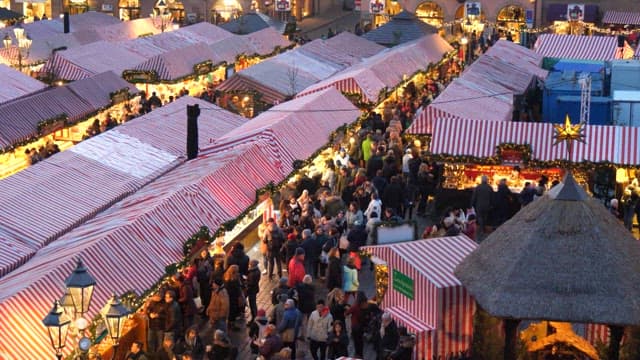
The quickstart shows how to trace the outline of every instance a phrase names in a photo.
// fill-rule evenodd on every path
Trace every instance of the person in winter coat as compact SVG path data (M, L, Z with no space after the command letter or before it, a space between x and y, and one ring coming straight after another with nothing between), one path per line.
M481 178L481 183L473 191L471 201L471 205L474 209L477 217L478 229L482 234L485 230L485 226L489 226L489 219L494 193L493 188L488 183L488 177L484 174Z
M335 288L327 294L327 299L326 303L334 320L341 321L344 325L345 321L345 314L347 306L344 301L344 295L343 291L339 288Z
M165 303L165 309L164 311L166 316L165 321L165 333L170 333L175 341L177 339L181 337L182 331L182 312L179 305L176 300L176 293L172 290L167 290L164 295Z
M325 360L328 334L331 330L333 321L329 308L325 306L325 303L323 299L317 301L316 308L310 315L307 324L307 336L310 341L309 347L314 360ZM318 357L318 350L320 354Z
M227 327L227 320L229 313L229 296L223 282L220 280L216 280L212 285L212 291L210 303L207 309L207 315L213 327L224 331Z
M343 322L339 320L335 320L333 323L332 328L327 337L328 350L329 359L334 360L344 356L349 356L348 352L349 338L345 328Z
M214 334L213 344L207 348L206 356L207 360L234 360L237 356L237 349L232 346L230 340L227 335L224 331L217 329Z
M162 345L160 349L154 353L153 359L158 360L175 360L174 345L174 339L170 336L166 336L163 340Z
M306 328L305 325L308 318L315 308L315 288L312 283L312 277L309 275L305 275L303 282L296 287L296 291L297 297L294 299L296 302L298 310L303 314L302 327L303 332Z
M343 275L341 259L340 252L338 248L333 248L328 252L329 263L328 263L326 279L327 277L327 289L330 291L336 288L342 288L342 279Z
M283 343L281 339L277 333L276 327L272 324L268 324L265 330L265 337L254 342L259 346L259 353L265 360L269 360L282 349Z
M270 312L269 322L272 324L276 325L280 323L284 316L285 306L286 302L289 298L288 294L280 294L278 297L278 302L272 309L271 314Z
M163 302L163 292L158 292L153 295L145 308L145 313L148 317L147 346L148 350L153 353L159 350L162 345L165 330L164 325L166 317L165 310L165 305Z
M204 344L202 340L198 334L197 326L193 326L188 329L185 334L184 338L177 342L174 351L176 355L181 355L186 352L190 352L194 360L200 360L203 358L205 350Z
M285 303L285 310L283 318L279 323L277 327L278 332L280 335L284 346L292 349L292 360L295 360L296 348L296 343L302 322L302 314L295 306L294 299L288 299Z
M257 311L257 295L260 289L259 284L261 275L259 267L259 261L254 259L250 261L249 265L249 269L247 274L246 287L247 296L250 309L251 313L251 318L249 324L253 323L256 317Z
M274 288L271 292L271 301L272 305L277 305L279 301L278 300L279 294L283 294L288 296L291 290L291 288L287 285L288 283L288 279L287 277L283 277L281 278L280 278L278 287Z
M403 187L400 178L396 176L392 176L390 183L386 188L382 196L382 202L385 208L392 208L395 214L402 214L402 209L404 204L404 200L405 196Z
M143 350L143 346L142 342L138 341L134 341L131 345L130 351L128 353L125 358L127 360L147 360L149 359L146 355Z
M230 329L234 330L238 330L235 321L240 315L244 313L245 299L243 291L243 285L240 277L238 265L232 265L226 270L224 278L224 284L229 297L229 305L228 324Z
M384 312L381 317L380 336L379 359L386 359L398 346L399 340L399 336L397 326L395 321L388 312Z
M347 225L347 229L350 230L353 228L355 223L357 222L361 224L364 223L364 216L357 203L355 202L351 202L345 216L346 217Z
M213 270L213 261L207 249L201 250L201 252L199 257L195 259L196 274L197 278L198 287L198 293L201 299L202 306L203 306L205 310L209 303L211 290L210 289L210 280L211 274Z
M248 256L244 253L244 245L239 242L234 244L232 249L230 253L226 258L226 269L233 265L237 265L239 272L241 276L246 276L248 272L249 264L250 260Z
M355 260L350 256L347 261L347 265L343 266L343 290L347 299L351 295L355 295L359 287L358 274L357 270L355 266Z
M296 249L296 254L290 261L288 265L288 271L289 275L288 280L288 284L289 288L295 288L298 284L302 282L304 275L306 275L304 263L305 255L305 250L300 247Z
M407 333L407 329L404 327L399 327L398 331L399 333L399 345L396 350L391 353L388 358L390 360L411 360L413 353L413 349L415 345L415 337L412 335Z
M379 217L382 213L382 202L379 198L377 193L373 193L372 195L371 193L371 199L368 205L368 206L364 212L364 214L367 218L369 220L374 217Z
M264 309L260 309L257 311L257 315L253 322L249 326L249 336L252 341L250 344L252 354L258 354L259 350L259 347L256 343L256 341L265 338L265 331L268 324L268 320L266 316L266 312Z
M182 274L175 277L179 290L179 296L177 300L180 306L182 312L182 316L183 320L182 329L186 329L192 326L194 322L194 318L196 313L196 306L194 300L193 287L191 282L187 282Z
M297 238L296 234L292 232L292 233L288 234L287 237L287 241L285 242L284 249L284 256L285 262L287 265L290 261L295 255L295 251L300 245Z

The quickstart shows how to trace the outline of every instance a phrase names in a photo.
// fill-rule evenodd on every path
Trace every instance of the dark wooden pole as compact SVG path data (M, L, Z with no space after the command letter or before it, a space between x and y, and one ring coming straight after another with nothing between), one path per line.
M503 323L505 334L504 360L516 360L517 331L520 320L514 319L504 319Z
M608 360L619 360L620 345L624 332L624 327L621 326L609 325L610 334L609 343L608 356Z

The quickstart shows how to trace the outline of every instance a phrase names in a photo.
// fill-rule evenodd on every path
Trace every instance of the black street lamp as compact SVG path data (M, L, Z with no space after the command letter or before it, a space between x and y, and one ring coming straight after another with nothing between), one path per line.
M65 346L67 334L71 321L69 317L65 314L64 310L58 301L54 301L53 307L43 320L43 324L47 327L48 332L52 346L56 353L57 360L62 360L62 350Z
M89 273L87 269L83 264L81 259L79 257L76 268L70 276L65 281L65 285L74 302L75 312L81 316L88 312L96 281Z
M113 347L113 352L112 359L115 359L120 337L127 317L131 312L128 308L123 305L116 295L113 295L109 301L105 310L104 315L108 332L114 344Z

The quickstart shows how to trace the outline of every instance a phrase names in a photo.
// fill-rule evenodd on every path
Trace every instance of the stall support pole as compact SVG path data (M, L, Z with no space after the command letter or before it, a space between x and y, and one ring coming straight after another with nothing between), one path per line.
M618 360L619 358L620 343L622 339L624 332L624 327L612 325L609 325L610 335L609 341L608 356L608 360Z
M514 319L504 319L503 323L505 334L504 360L517 360L516 347L518 339L517 334L517 330L520 320Z

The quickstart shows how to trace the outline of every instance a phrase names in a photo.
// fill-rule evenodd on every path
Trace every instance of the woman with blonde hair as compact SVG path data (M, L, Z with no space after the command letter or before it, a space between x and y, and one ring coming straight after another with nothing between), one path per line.
M240 315L244 313L245 299L242 289L242 284L238 265L231 265L224 274L224 285L227 291L229 299L229 307L228 322L232 330L239 330L235 322Z

